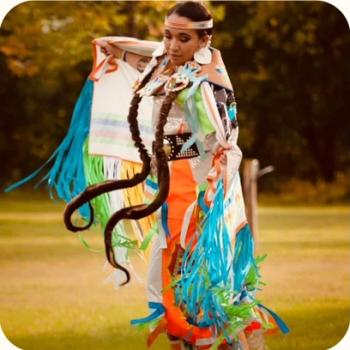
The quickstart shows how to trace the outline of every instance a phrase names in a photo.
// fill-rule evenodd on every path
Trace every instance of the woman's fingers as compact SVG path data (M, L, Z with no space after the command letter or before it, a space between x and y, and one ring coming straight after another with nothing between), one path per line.
M95 40L94 43L98 46L99 46L101 52L106 55L110 55L111 53L111 48L107 41L103 39L98 39L100 40Z
M109 52L107 48L105 47L100 47L100 51L104 54L108 56L109 54Z
M98 39L93 42L98 46L99 46L101 52L107 56L112 55L117 58L121 58L123 53L123 50L122 50L118 47L114 45L111 44L114 43L110 40L100 39Z

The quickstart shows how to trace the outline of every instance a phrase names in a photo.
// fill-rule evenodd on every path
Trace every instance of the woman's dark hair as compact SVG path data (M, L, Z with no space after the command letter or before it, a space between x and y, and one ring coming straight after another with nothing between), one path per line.
M145 180L150 172L150 168L151 159L146 148L143 143L140 132L138 122L138 109L142 98L138 92L150 81L157 65L153 69L141 82L131 101L128 118L129 127L134 144L138 150L142 164L142 168L140 173L136 173L132 178L121 180L108 180L101 183L89 186L86 190L73 199L66 207L64 215L64 221L67 229L76 232L84 230L90 227L94 221L94 211L90 201L100 195L116 190L135 186ZM168 92L162 104L160 111L155 134L154 151L157 167L156 165L159 191L152 202L148 204L141 204L123 208L112 214L107 223L104 232L106 257L112 266L124 272L126 277L124 284L128 283L130 279L129 271L123 266L118 263L112 244L112 237L114 229L118 222L125 219L137 220L147 216L155 212L165 201L168 195L169 189L169 170L167 156L163 148L164 128L170 110L178 92ZM203 21L211 19L211 15L205 7L197 2L186 2L175 5L169 12L168 16L175 13L192 21ZM72 216L74 212L84 204L88 204L90 209L90 215L88 223L84 226L76 226L72 221ZM212 29L197 30L199 36L211 35Z
M157 65L141 82L131 101L128 118L129 127L134 144L138 150L142 164L141 172L136 174L131 178L123 180L107 180L102 183L89 186L87 189L76 197L66 206L64 214L64 221L67 228L74 232L85 230L93 224L94 220L94 212L90 201L100 195L116 190L135 186L146 179L149 174L151 169L150 165L151 159L146 148L143 143L141 136L137 118L139 105L142 98L138 93L148 82L151 78L154 71ZM169 170L167 156L163 147L164 129L170 109L177 95L176 91L167 93L160 109L159 117L156 128L154 147L154 153L156 160L156 166L159 190L152 202L148 204L135 205L123 208L112 214L107 223L104 232L105 250L107 259L112 266L124 272L126 277L125 281L122 285L128 283L130 279L129 271L123 266L118 263L112 244L112 238L114 229L118 222L125 219L137 220L150 215L156 211L165 201L168 195L169 189ZM90 209L90 215L89 222L84 226L76 226L72 221L72 216L74 212L84 204L88 204Z
M173 14L177 14L178 16L185 17L189 19L194 22L206 21L212 19L211 14L205 6L198 2L190 1L178 3L168 11L167 15L168 17ZM197 30L199 36L201 37L205 35L212 35L212 28L208 29L203 29Z

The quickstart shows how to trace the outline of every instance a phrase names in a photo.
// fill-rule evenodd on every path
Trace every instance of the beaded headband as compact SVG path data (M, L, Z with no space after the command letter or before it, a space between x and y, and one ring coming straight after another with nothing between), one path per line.
M169 21L168 18L165 18L165 26L175 29L193 29L198 30L205 29L209 29L213 28L213 19L208 20L204 21L197 21L199 22L194 21L183 23Z

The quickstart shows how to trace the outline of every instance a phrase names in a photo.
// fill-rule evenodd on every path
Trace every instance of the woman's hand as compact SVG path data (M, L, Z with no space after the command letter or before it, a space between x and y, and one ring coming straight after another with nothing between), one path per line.
M227 142L218 142L214 147L215 151L213 153L214 157L218 160L222 166L226 166L227 164L227 156L226 152L233 150L234 146L231 143Z
M100 47L100 51L107 56L112 55L117 58L122 58L123 52L121 49L111 44L113 42L103 39L97 39L96 41L95 39L95 44Z

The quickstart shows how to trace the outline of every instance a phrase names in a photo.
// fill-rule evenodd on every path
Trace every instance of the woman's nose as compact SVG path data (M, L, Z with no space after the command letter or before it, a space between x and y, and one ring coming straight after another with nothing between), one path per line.
M170 51L175 52L179 50L179 46L177 41L178 40L174 39L172 41L171 39L170 46Z

